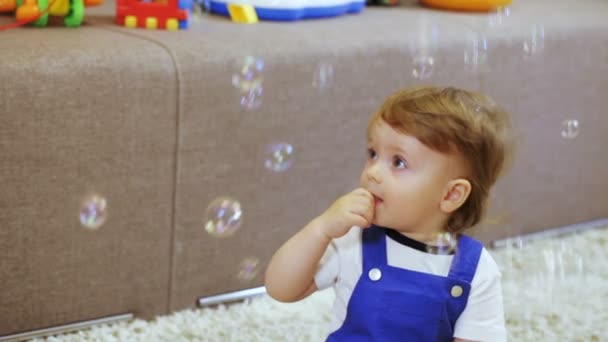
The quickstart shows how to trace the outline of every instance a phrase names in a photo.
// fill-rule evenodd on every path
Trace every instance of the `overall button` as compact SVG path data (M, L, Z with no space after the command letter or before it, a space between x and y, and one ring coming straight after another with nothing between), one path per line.
M374 268L370 270L368 274L369 278L373 281L377 281L382 277L382 273L379 268Z
M463 294L463 289L461 286L457 285L456 285L451 288L451 293L452 297L458 298L459 297Z

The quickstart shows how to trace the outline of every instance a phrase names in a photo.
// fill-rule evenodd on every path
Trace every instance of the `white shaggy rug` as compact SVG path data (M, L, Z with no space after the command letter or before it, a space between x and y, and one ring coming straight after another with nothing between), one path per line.
M608 341L608 228L591 230L564 237L526 243L515 243L510 247L493 250L492 254L502 269L506 319L510 341ZM153 342L158 341L177 342L188 341L323 341L328 333L327 327L330 317L330 310L334 296L332 290L326 290L317 293L298 303L288 304L279 303L266 296L261 296L233 305L182 311L149 322L140 320L96 327L68 334L30 340L34 342L129 341Z

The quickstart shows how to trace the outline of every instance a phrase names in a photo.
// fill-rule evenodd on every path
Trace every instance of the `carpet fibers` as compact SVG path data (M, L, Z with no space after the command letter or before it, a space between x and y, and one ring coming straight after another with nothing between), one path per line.
M528 242L518 240L506 247L490 251L502 269L506 323L510 341L608 341L608 309L608 228L584 231L566 236ZM156 341L323 341L327 334L333 295L332 289L321 291L298 303L286 304L277 302L265 295L231 305L181 311L149 321L137 320L95 327L71 333L30 340L34 342L129 341L151 342Z

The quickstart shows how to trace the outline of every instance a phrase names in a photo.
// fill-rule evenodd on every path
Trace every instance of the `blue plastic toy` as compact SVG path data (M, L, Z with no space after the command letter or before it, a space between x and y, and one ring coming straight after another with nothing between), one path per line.
M232 3L250 5L254 8L258 18L261 20L276 21L294 21L302 19L308 19L332 17L353 13L360 13L365 6L366 0L211 0L209 3L209 11L212 13L230 17L228 5Z

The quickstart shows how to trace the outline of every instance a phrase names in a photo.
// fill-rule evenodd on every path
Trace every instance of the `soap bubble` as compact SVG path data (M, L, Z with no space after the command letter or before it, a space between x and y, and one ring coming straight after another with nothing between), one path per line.
M525 242L521 236L514 236L507 238L505 243L505 247L510 250L520 250L525 247Z
M263 80L264 60L253 56L246 56L244 60L237 64L236 69L232 76L232 85L239 92L241 106L246 109L251 110L259 108L262 102L263 86Z
M266 150L266 158L264 164L267 169L273 171L277 172L281 172L285 171L290 168L293 163L294 159L293 152L294 154L294 149L291 144L283 143L279 143L268 146Z
M85 199L82 203L80 211L80 221L83 226L88 229L97 229L102 226L105 222L107 217L107 203L106 199L98 195L92 195Z
M201 21L204 9L202 4L197 1L193 1L191 10L193 21L197 23Z
M562 123L561 134L562 138L569 139L573 139L577 137L579 133L579 124L578 120L577 120L567 119L569 120L564 120Z
M426 15L420 15L413 24L414 26L411 32L408 32L407 43L407 47L412 63L411 75L415 78L421 80L428 79L433 73L436 62L436 57L438 56L439 46L441 46L441 37L442 27L440 22Z
M219 197L212 201L206 209L205 230L211 235L217 237L227 237L232 235L240 228L242 221L242 212L240 203L231 197Z
M334 72L333 65L324 63L321 63L317 68L313 76L313 87L321 90L330 87L333 80L333 76Z
M262 105L262 101L263 89L261 85L258 87L253 88L248 91L241 94L241 100L240 102L242 107L249 110L253 110L258 108Z
M431 56L419 56L413 58L412 65L412 75L417 79L422 80L427 79L431 76L433 72L434 62L434 58Z
M466 70L472 72L479 72L484 71L486 66L488 55L488 43L487 39L484 34L479 33L469 34L464 51L464 62Z
M553 281L555 278L564 279L567 277L573 277L584 274L585 269L584 260L577 250L563 240L559 240L551 243L542 250L544 262L544 270Z
M427 250L429 253L445 255L453 254L457 248L458 242L458 237L456 234L448 232L438 232L433 238L430 244L427 245Z
M489 26L492 27L503 25L507 19L511 14L511 12L510 7L506 6L499 6L501 7L497 7L495 11L490 15L489 20Z
M523 41L523 49L525 56L530 57L536 55L540 53L544 50L544 46L545 36L544 27L540 25L534 25L528 32Z
M503 240L504 248L503 261L499 264L501 269L506 279L507 278L515 277L517 273L522 272L525 266L521 261L522 249L526 246L525 242L521 236L513 234L518 234L517 232L513 232L508 228L504 231L508 232L509 236Z
M253 257L248 257L241 262L239 267L238 278L242 280L249 281L253 279L257 276L259 269L258 270L259 260Z
M253 56L248 56L243 59L243 61L237 64L236 69L232 76L232 85L239 90L245 92L258 87L262 84L263 80L264 60Z

